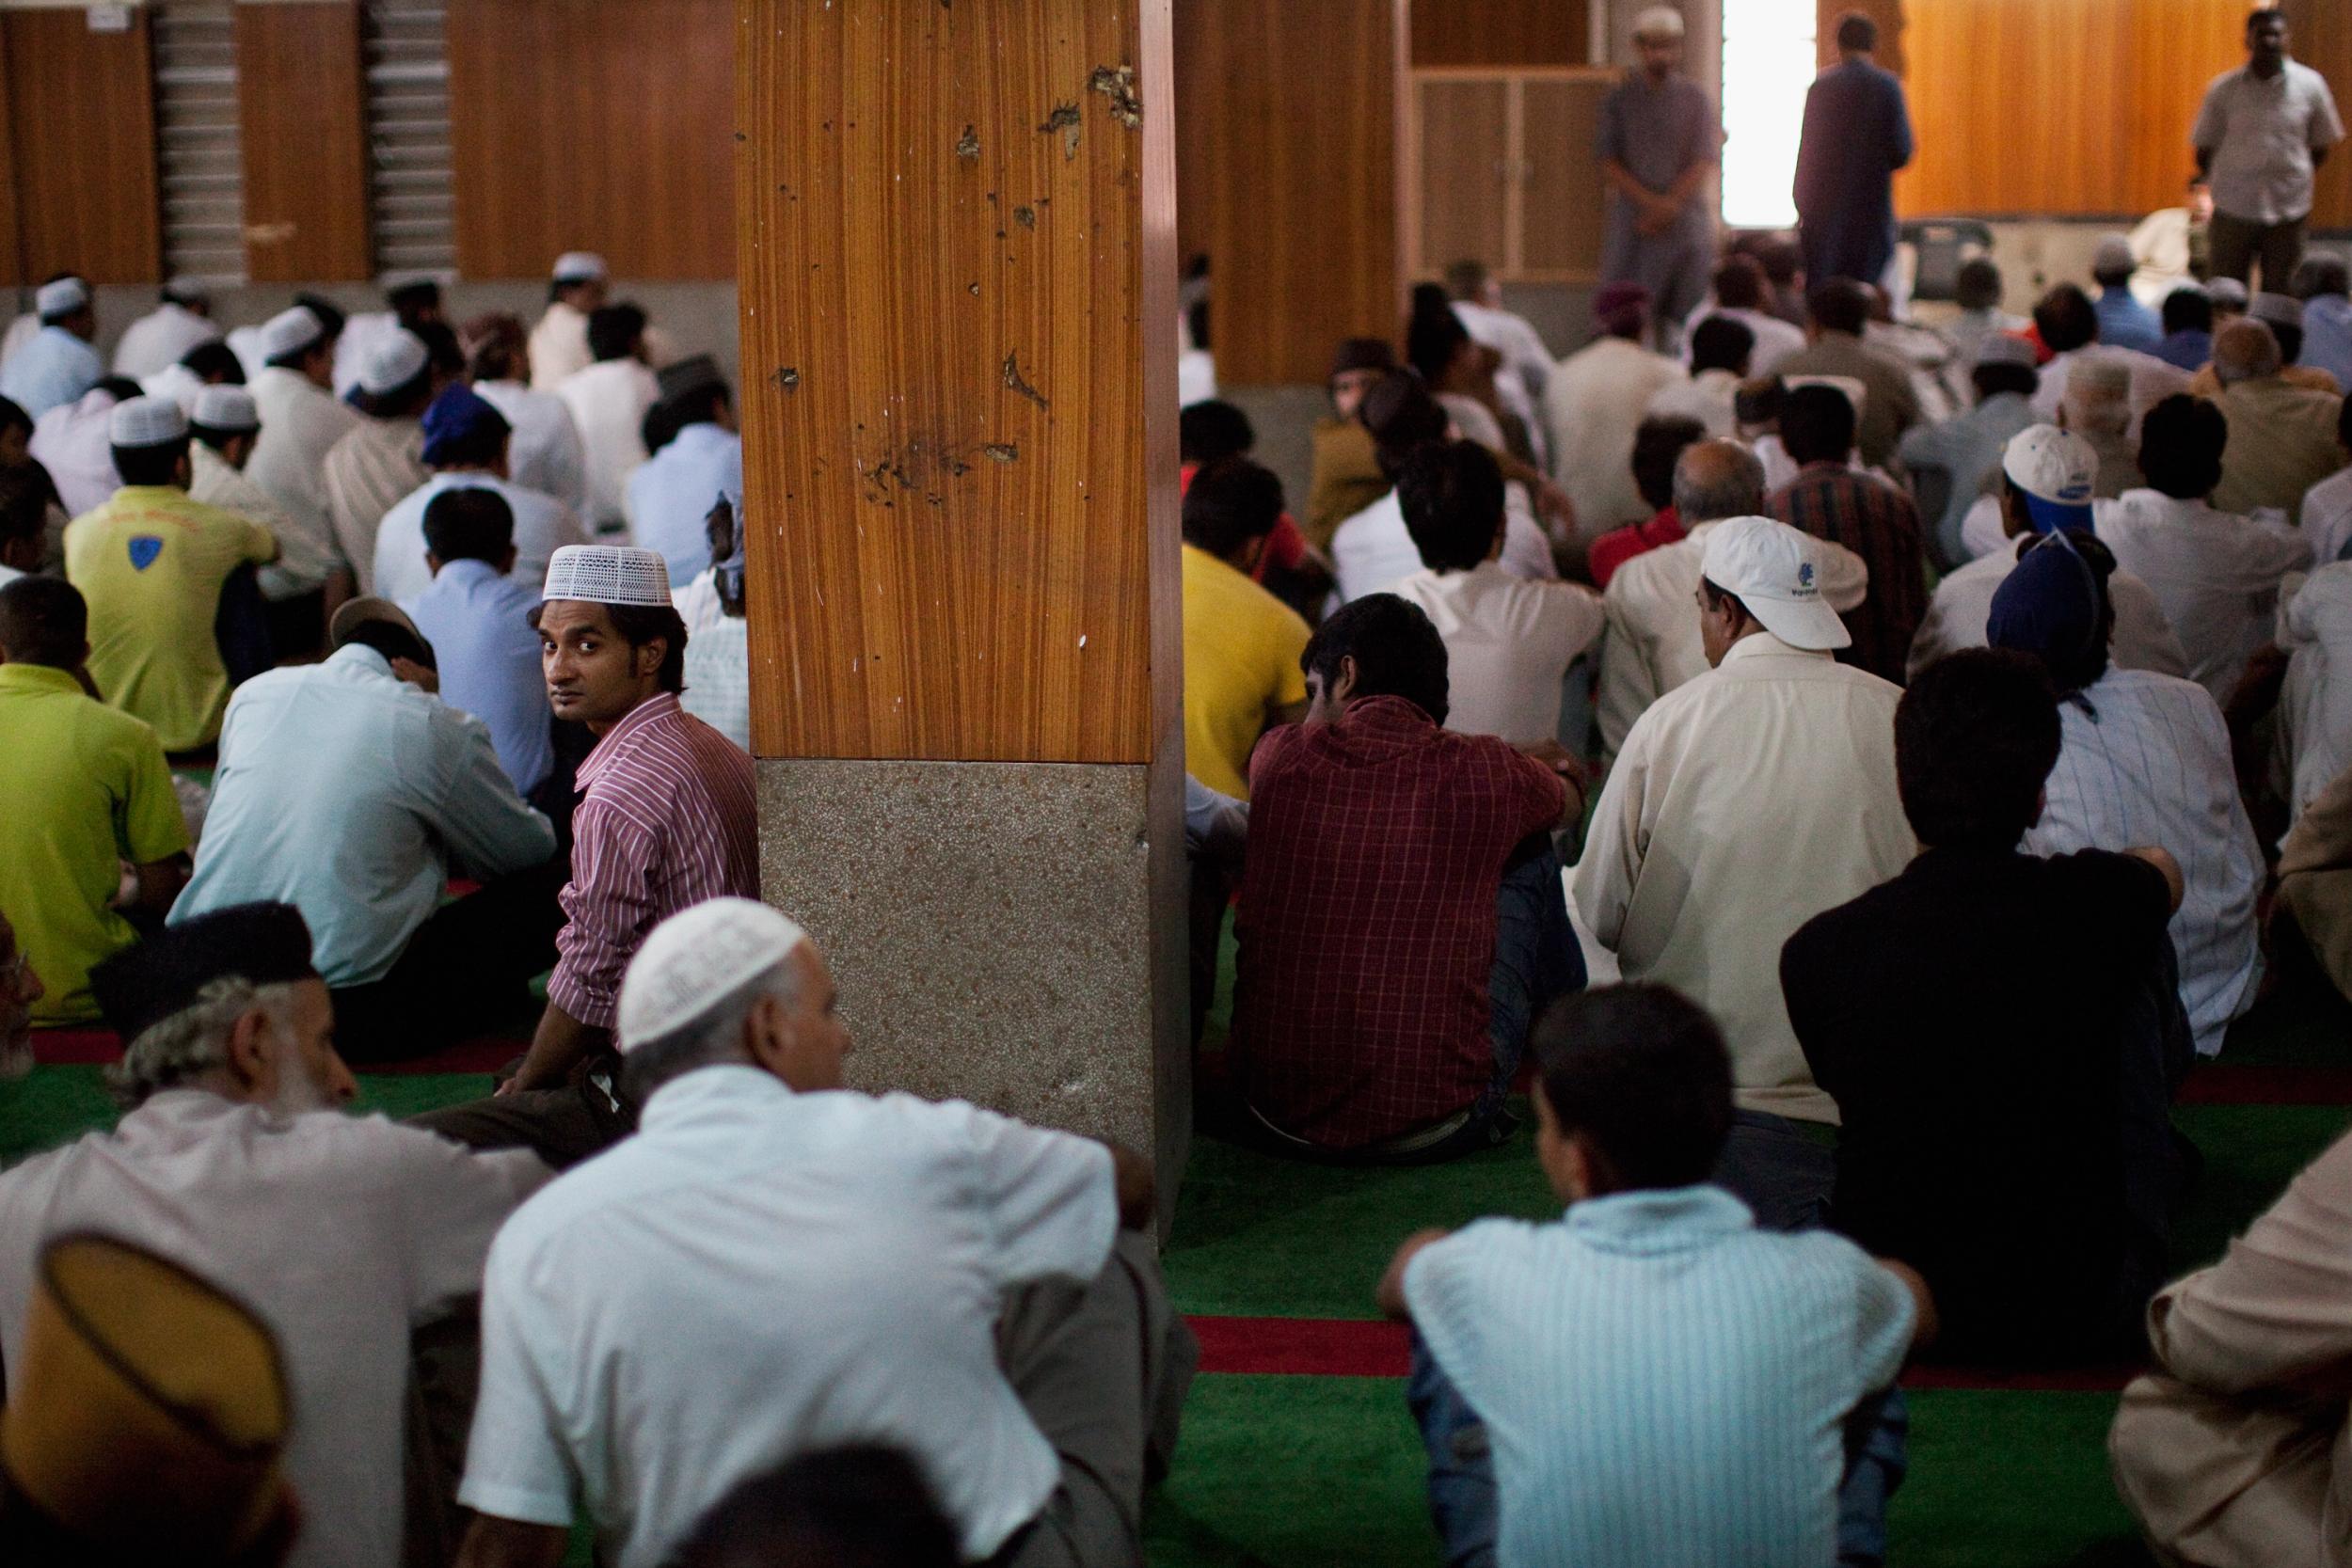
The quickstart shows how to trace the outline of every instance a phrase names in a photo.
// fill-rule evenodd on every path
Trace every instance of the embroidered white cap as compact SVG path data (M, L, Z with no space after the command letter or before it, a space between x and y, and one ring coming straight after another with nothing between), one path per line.
M257 404L252 394L246 387L230 384L215 384L202 387L196 396L190 422L211 429L232 433L257 431L260 427Z
M358 385L361 390L373 396L392 392L421 374L428 363L429 354L421 338L402 328L387 335L370 346L363 358Z
M36 292L36 314L44 319L70 313L90 304L88 286L77 277L67 277L55 279L40 286Z
M666 562L659 552L627 546L590 545L562 546L551 557L544 586L543 601L567 600L608 605L667 607L672 605Z
M1729 518L1715 525L1707 536L1701 575L1722 591L1737 595L1769 633L1795 648L1821 651L1849 647L1852 639L1836 612L1820 596L1817 550L1811 537L1789 526L1760 515Z
M609 273L604 260L599 254L582 251L564 252L557 259L551 272L551 281L558 283L572 283L608 280Z
M270 318L259 330L263 358L273 360L309 348L324 338L325 328L318 316L307 307L294 306Z
M192 275L174 275L166 282L161 291L165 297L183 305L207 304L211 298L209 286L203 279Z
M163 445L184 438L188 432L188 419L177 402L167 397L144 396L125 400L114 405L109 415L108 436L112 447L139 448Z
M787 958L807 937L803 927L774 909L753 900L724 895L690 907L658 925L645 939L625 971L617 1006L617 1046L623 1053L680 1031L709 1012L747 982Z

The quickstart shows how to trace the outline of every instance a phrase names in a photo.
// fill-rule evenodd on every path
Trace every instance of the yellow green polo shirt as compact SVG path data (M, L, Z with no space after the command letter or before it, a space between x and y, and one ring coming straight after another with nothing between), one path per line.
M1248 576L1188 543L1182 547L1184 713L1187 771L1205 785L1240 800L1248 799L1248 764L1272 710L1304 701L1307 693L1299 661L1311 634L1303 619Z
M90 967L137 940L135 932L110 906L119 885L119 863L147 863L167 859L189 847L186 828L158 737L148 724L91 699L66 670L8 662L0 672L0 910L14 927L17 942L47 990L32 1011L38 1025L83 1022L98 1016L86 978Z
M69 523L64 537L66 576L88 601L89 673L108 704L149 723L167 751L179 752L205 746L216 738L230 688L214 632L222 585L239 565L274 560L277 541L265 527L235 514L194 500L183 490L172 486L124 486L106 502Z

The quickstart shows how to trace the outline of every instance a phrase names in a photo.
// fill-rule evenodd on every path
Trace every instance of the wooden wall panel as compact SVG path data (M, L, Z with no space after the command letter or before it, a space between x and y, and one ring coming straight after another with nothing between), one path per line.
M32 280L71 269L100 284L153 282L162 270L149 18L144 8L134 8L127 31L93 33L82 8L0 11L0 49L8 64L7 108L22 277Z
M358 7L350 0L237 6L235 30L247 272L254 282L365 279L373 276Z
M1587 0L1410 0L1410 62L1414 67L1571 66L1585 64L1590 43Z
M2290 21L2292 48L2297 59L2318 71L2329 81L2341 114L2352 115L2352 10L2341 0L2280 0ZM2340 146L2317 175L2312 225L2323 228L2352 227L2352 146Z
M1320 383L1337 340L1350 335L1394 336L1400 322L1396 135L1404 71L1398 0L1176 0L1175 33L1179 242L1185 256L1205 252L1213 264L1213 341L1220 382L1237 385Z
M1147 763L1179 710L1173 161L1167 0L740 0L740 262L755 752L762 757ZM1266 213L1269 229L1299 214Z
M735 8L730 0L466 0L448 8L458 268L469 278L542 277L557 254L575 247L599 251L623 278L727 278L736 265L733 176Z
M1597 163L1588 150L1597 144L1601 105L1617 84L1592 72L1572 80L1530 79L1524 86L1523 133L1528 176L1522 194L1521 268L1532 273L1564 273L1581 278L1598 278L1604 228L1605 194Z
M21 245L14 170L13 142L9 117L8 65L5 31L0 29L0 287L11 287L26 282L21 268Z

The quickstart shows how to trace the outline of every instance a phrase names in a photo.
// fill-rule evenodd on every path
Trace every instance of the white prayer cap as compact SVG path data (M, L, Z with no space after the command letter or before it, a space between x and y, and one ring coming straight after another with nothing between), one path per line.
M203 387L196 396L191 422L211 429L230 433L257 431L260 426L256 400L246 387L230 384L215 384Z
M40 286L36 293L36 314L44 319L69 314L89 304L90 295L87 285L80 277L68 277L58 278Z
M168 398L143 396L119 402L110 411L108 432L110 444L117 447L140 448L163 445L186 437L188 431L188 419L176 401Z
M166 298L185 305L209 303L210 293L208 284L201 278L189 275L175 275L165 283L162 293Z
M372 395L388 394L408 383L425 369L430 356L421 339L405 330L394 330L370 346L362 360L358 385L361 390Z
M599 254L582 251L571 251L558 257L551 273L551 281L564 284L587 281L606 281L610 277L606 263Z
M1638 40L1656 39L1679 39L1685 36L1685 21L1680 12L1671 6L1659 5L1644 8L1634 19L1631 36Z
M2253 294L2247 313L2253 319L2271 325L2299 327L2303 325L2304 308L2301 302L2287 294L2264 291Z
M625 546L590 545L562 546L551 557L543 592L543 601L567 600L599 604L670 608L672 604L666 562L659 552Z
M294 306L272 317L261 328L261 344L264 359L273 360L310 348L325 336L325 328L318 317L308 307Z
M1793 647L1811 650L1833 650L1851 646L1851 636L1837 613L1820 597L1815 545L1809 536L1789 526L1763 516L1752 515L1723 520L1709 531L1702 562L1703 577L1722 591L1737 595L1765 630Z
M625 971L617 1009L617 1045L623 1053L682 1030L703 1017L749 980L787 958L807 938L803 927L764 903L724 895L689 908L660 923L645 939Z
M2120 272L2127 273L2136 269L2137 263L2132 252L2128 236L2119 232L2105 235L2097 243L2091 269L2094 277Z
M2036 368L2036 354L2032 343L2021 337L2007 333L1991 333L1979 341L1974 363L1979 366L1993 364L2010 364L2030 369Z

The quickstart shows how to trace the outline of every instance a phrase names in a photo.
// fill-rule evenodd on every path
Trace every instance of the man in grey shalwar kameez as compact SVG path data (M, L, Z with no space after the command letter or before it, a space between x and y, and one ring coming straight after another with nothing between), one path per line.
M1611 94L1602 106L1596 150L1608 196L1600 282L1637 281L1649 290L1660 347L1672 351L1684 320L1706 297L1714 259L1714 224L1705 198L1708 177L1719 162L1723 138L1715 108L1702 88L1680 72L1684 38L1684 20L1673 8L1659 5L1636 17L1635 39L1643 62Z

